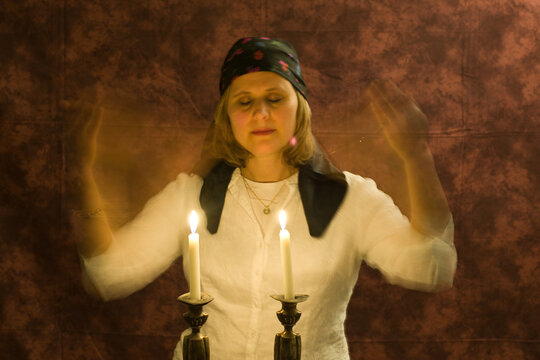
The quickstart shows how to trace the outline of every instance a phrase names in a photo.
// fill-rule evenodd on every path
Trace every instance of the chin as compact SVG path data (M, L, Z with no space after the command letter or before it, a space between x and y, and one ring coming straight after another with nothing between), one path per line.
M265 143L260 143L249 147L248 150L253 156L257 157L261 156L261 157L273 155L281 153L284 147L284 145L275 143L267 142Z
M266 157L276 155L281 155L282 153L281 148L271 147L273 148L262 148L252 149L254 150L249 152L255 157Z

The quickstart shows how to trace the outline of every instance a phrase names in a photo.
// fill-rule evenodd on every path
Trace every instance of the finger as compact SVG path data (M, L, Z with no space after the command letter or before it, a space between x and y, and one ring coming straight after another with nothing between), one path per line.
M373 82L372 89L378 93L383 95L386 100L393 103L407 103L412 99L408 96L398 88L396 84L389 80L378 80Z
M75 101L62 100L61 103L67 105L67 109L68 109L76 113L76 115L83 115L77 120L83 119L88 116L91 112L94 106L101 103L101 97L99 89L100 89L99 84L92 86L88 87L82 90L79 97Z
M402 131L399 126L398 127L389 115L382 110L378 104L373 101L370 105L380 127L384 133L387 138L389 134L402 133Z
M391 118L397 121L408 117L413 114L422 114L418 107L413 103L409 97L400 92L394 92L394 90L383 90L376 88L373 90L374 100L383 112L384 112ZM389 95L388 91L393 91Z
M383 127L384 127L389 124L389 120L388 116L381 108L377 103L372 101L371 103L370 101L370 108L375 117L377 122Z
M381 107L398 106L406 102L407 100L406 98L382 86L375 86L371 89L372 97L375 101L380 103Z
M386 90L384 90L384 86L385 80L380 79L376 79L371 82L366 93L368 98L370 102L378 105L374 111L382 117L386 111L386 116L394 116L395 112L389 105L391 101L386 93Z
M96 106L92 109L92 113L88 122L85 129L85 132L88 139L94 142L96 141L103 119L104 109L100 106Z
M377 121L382 125L386 125L394 117L398 116L397 112L378 90L373 89L371 92L370 100L370 107L372 111L376 117Z
M64 121L66 122L67 132L68 136L74 141L78 142L82 140L81 137L86 137L85 133L89 119L91 114L91 110L87 107L82 108L73 106L66 111Z
M63 110L61 115L62 119L66 126L66 130L68 135L73 138L78 137L84 132L91 113L91 107L87 106L83 106L80 101L75 102L63 101Z
M99 107L99 105L94 104L81 101L77 101L77 103L73 105L69 112L67 120L71 124L72 132L78 133L80 137L81 136L88 136L87 134L93 122L95 122L98 113L96 112Z
M398 113L404 111L408 107L415 106L415 104L409 96L404 93L392 82L388 80L377 80L379 81L374 81L370 87L370 91L372 95L372 98L378 101L384 110L392 111Z

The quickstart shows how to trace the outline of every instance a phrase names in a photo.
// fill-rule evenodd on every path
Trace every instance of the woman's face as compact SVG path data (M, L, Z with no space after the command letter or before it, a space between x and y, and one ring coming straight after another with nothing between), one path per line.
M233 133L237 142L256 157L280 156L294 133L296 122L296 113L298 105L298 100L293 87L288 80L275 73L263 71L246 74L239 77L232 82L227 107Z

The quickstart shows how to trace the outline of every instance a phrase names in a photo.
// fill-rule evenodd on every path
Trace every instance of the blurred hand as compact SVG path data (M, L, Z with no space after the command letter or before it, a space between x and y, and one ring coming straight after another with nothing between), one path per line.
M98 104L90 102L84 99L81 99L76 102L72 103L65 101L62 103L63 117L67 129L65 143L65 153L68 160L71 165L80 169L93 167L96 155L97 138L103 117L103 108Z
M399 90L395 84L388 80L374 80L369 86L367 92L371 110L384 132L386 138L391 146L398 154L402 159L407 160L421 153L427 149L427 142L428 122L426 116L419 108L412 98L409 97Z

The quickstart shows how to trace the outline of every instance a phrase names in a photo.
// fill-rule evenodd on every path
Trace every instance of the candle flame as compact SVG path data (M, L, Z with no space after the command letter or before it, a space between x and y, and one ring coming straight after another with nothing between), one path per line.
M283 230L285 230L287 218L286 214L284 210L281 210L279 214L279 219L282 231Z
M191 231L192 233L196 233L198 222L198 217L196 212L194 211L192 211L189 217L189 225L190 223Z

